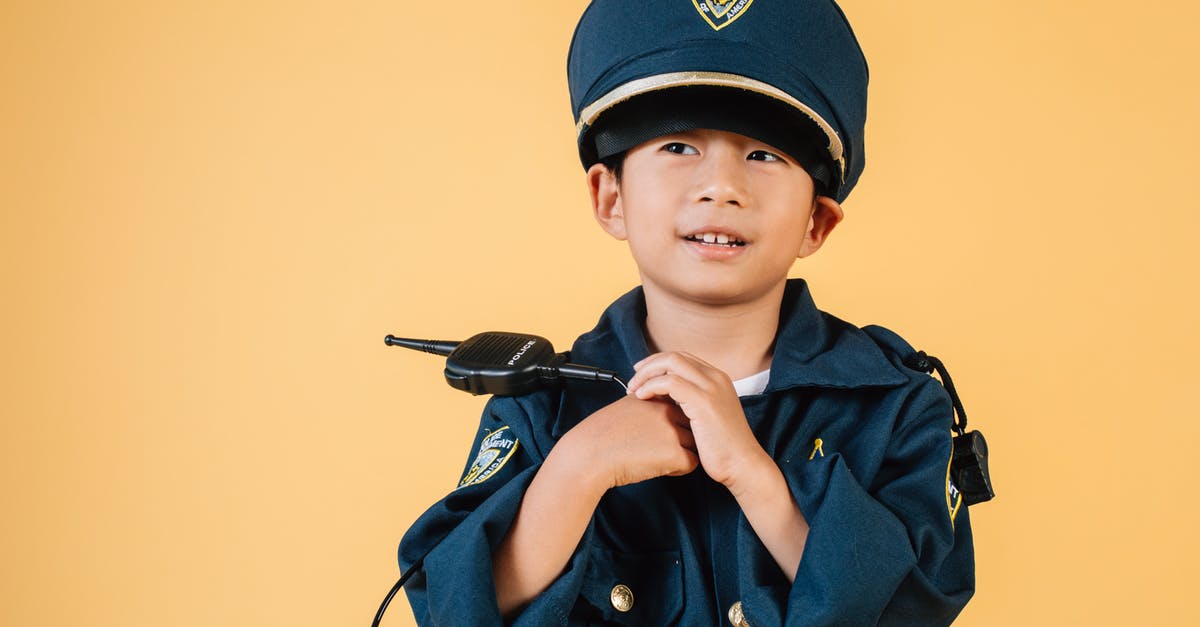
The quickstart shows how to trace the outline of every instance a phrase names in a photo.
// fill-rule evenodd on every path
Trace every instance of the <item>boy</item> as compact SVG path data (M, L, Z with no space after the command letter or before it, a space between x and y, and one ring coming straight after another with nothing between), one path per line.
M859 329L816 310L803 281L786 278L793 260L816 252L843 216L841 206L861 172L867 74L866 62L841 11L830 0L593 0L577 27L567 67L594 214L604 231L630 244L643 284L614 303L571 350L571 361L617 371L628 383L628 394L605 384L568 382L561 389L489 401L461 485L419 519L400 545L402 569L434 546L406 592L421 623L462 625L523 624L713 625L844 624L947 624L955 618L974 590L970 525L949 483L952 407L938 382L901 364L913 349L881 327Z

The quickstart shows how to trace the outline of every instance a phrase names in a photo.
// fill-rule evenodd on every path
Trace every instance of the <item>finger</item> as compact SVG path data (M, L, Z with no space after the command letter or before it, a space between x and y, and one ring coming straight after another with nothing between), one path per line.
M694 383L680 375L673 373L660 375L649 380L637 389L634 393L638 399L647 400L656 397L668 397L682 406L698 402L704 395L704 391Z
M671 411L668 416L668 420L673 424L681 428L690 430L691 426L690 419L682 410L676 402L669 398L656 397L650 400L656 400L671 405Z
M690 428L680 427L676 429L680 445L684 448L694 452L697 451L695 437Z
M699 458L698 454L691 450L685 448L680 450L683 455L680 459L677 469L667 473L667 476L682 476L693 472L699 465Z
M634 393L649 380L666 375L677 375L689 380L699 386L707 388L712 386L714 374L719 372L696 358L682 353L661 353L639 363L638 369L628 383L629 392Z

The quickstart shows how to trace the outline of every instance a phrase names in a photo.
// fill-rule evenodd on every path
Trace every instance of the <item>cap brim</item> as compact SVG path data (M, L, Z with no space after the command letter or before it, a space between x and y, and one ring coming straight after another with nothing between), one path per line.
M846 164L843 143L831 124L817 110L786 91L759 80L736 74L721 72L686 71L658 74L637 78L621 84L600 96L582 110L576 125L577 137L581 141L588 130L602 114L619 104L644 94L680 87L703 86L735 88L763 95L783 103L807 117L817 126L828 141L829 158L836 164L839 183L844 181Z

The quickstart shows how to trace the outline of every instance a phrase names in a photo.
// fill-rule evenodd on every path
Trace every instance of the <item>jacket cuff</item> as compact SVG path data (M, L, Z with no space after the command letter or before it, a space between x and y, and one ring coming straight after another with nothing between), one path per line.
M778 567L764 549L765 560L756 560L742 568L743 610L749 624L828 625L875 624L900 583L917 562L906 529L893 513L867 493L853 477L839 453L807 463L804 473L785 473L790 488L810 528L793 585L778 575ZM747 524L747 533L757 542Z

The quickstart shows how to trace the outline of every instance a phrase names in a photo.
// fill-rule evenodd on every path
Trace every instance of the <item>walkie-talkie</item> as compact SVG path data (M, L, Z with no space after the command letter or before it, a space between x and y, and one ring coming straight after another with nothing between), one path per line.
M399 346L447 357L444 373L447 383L453 387L476 395L487 394L502 396L516 396L556 384L560 378L616 382L625 388L625 384L614 372L593 367L567 363L565 354L557 353L548 339L537 335L503 332L485 332L473 336L463 342L400 338L390 335L384 337L387 346Z

